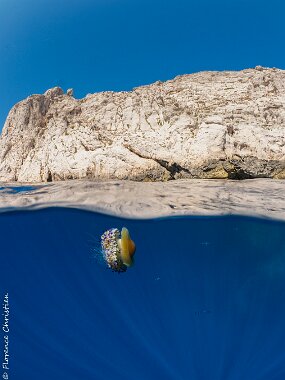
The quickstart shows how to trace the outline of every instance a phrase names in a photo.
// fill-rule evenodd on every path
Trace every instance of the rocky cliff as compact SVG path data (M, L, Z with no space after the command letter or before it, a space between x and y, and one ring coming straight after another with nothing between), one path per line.
M10 112L5 123L0 141L0 181L50 181L84 177L105 179L164 180L180 178L227 178L238 179L260 177L285 178L285 71L258 67L237 72L205 72L177 77L169 81L136 88L129 92L105 92L87 95L84 99L75 99L69 90L66 95L59 87L48 90L44 95L33 95L15 105Z

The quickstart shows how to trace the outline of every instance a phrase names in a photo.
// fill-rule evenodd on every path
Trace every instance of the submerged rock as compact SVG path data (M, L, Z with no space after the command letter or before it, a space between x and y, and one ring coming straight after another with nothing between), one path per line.
M0 140L0 180L5 181L37 182L81 178L120 179L130 179L142 181L156 181L181 178L223 178L238 179L262 177L285 178L285 71L258 67L237 72L205 72L181 76L163 83L159 81L151 85L136 88L129 92L105 92L89 95L82 99L75 99L70 89L66 95L58 86L42 95L33 95L15 105L9 113Z

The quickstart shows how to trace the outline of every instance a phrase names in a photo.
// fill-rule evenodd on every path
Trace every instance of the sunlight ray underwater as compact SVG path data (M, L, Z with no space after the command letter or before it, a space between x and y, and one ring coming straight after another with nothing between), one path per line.
M141 220L124 219L86 211L63 208L47 208L39 211L8 212L0 214L1 248L1 297L9 293L10 317L9 339L10 365L9 377L17 379L117 379L149 379L280 380L285 379L285 223L237 216L217 217L182 217ZM135 264L123 273L113 273L95 253L100 251L100 236L111 227L121 229L126 226L136 244Z

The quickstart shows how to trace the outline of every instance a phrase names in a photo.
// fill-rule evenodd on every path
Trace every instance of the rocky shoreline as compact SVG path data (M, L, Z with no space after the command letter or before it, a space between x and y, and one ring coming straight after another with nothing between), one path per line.
M172 80L139 87L129 92L105 92L87 95L84 99L75 99L71 90L66 93L58 87L48 90L44 95L33 95L15 105L9 113L0 138L0 181L5 182L13 181L26 182L47 182L70 179L128 179L140 181L162 181L185 178L220 179L275 178L285 179L285 71L273 68L264 68L259 66L254 69L232 72L204 72L176 77Z

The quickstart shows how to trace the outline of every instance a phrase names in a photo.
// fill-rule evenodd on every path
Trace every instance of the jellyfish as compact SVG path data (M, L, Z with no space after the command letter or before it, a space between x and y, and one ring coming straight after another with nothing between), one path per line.
M103 233L101 237L101 247L104 260L109 268L117 272L124 272L132 265L134 260L133 256L136 248L134 243L131 239L127 228L123 227L121 232L116 228L110 229Z

